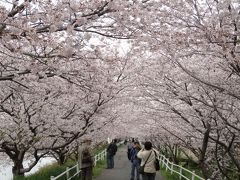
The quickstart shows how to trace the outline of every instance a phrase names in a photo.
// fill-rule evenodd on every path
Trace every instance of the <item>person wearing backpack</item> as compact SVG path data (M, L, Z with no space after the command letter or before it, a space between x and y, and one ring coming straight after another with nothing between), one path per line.
M116 139L114 139L109 145L107 148L107 169L113 169L114 167L114 157L117 151Z
M136 176L137 180L140 180L140 175L138 170L140 165L141 161L137 156L138 152L141 150L141 146L140 146L139 142L134 142L134 144L130 152L130 157L132 158L130 158L132 163L131 170L131 179L129 180L134 180L135 174L135 170L136 172Z
M142 149L138 152L137 157L141 159L141 163L140 166L143 167L143 171L142 178L144 180L155 180L156 172L156 159L158 155L158 152L152 148L152 143L148 141L144 143L144 148Z

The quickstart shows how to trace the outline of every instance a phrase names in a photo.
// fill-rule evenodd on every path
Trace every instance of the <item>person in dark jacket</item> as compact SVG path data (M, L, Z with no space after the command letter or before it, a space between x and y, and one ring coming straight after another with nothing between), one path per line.
M79 166L81 169L81 179L84 180L92 180L92 172L94 163L90 148L91 142L91 140L88 140L88 139L84 141L81 148L79 148L79 156L78 160Z
M130 161L131 159L131 154L130 154L132 149L134 145L134 141L135 143L134 138L132 138L131 142L129 139L129 142L127 144L127 156Z
M111 169L114 168L114 157L117 151L116 139L114 139L109 145L107 148L107 169Z
M141 163L141 161L137 156L138 152L141 150L141 146L140 146L139 142L134 142L133 148L132 148L130 153L132 165L131 168L131 179L129 180L134 180L135 174L136 171L136 176L137 180L140 180L140 175L138 170Z
M82 165L81 170L82 180L92 180L92 176L93 164L93 159L89 150L87 149L85 149L82 154L83 158L82 159Z

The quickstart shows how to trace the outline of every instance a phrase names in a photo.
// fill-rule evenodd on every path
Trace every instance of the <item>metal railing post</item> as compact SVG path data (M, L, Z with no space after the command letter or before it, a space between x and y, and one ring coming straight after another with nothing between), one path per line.
M168 169L168 159L165 160L167 160L166 167L166 172Z
M163 156L162 159L162 165L164 169L165 164L165 160Z
M192 171L192 180L196 179L195 178L195 171Z
M79 174L80 170L79 169L79 165L76 166L76 171L78 172L75 172L79 175L77 176L80 177Z
M173 162L171 165L171 174L173 174Z
M69 170L68 172L69 167L66 167L66 172L67 180L69 177Z
M179 180L183 179L182 178L182 166L180 166L180 173Z
M55 180L54 176L52 176L51 175L50 180Z
M94 166L96 166L97 162L96 158L97 159L95 156L94 161Z

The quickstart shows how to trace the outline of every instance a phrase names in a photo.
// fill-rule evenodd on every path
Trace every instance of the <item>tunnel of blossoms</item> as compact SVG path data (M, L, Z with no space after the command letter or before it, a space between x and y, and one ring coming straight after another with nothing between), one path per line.
M137 137L142 140L150 140L161 148L172 149L176 146L193 154L205 178L220 179L228 179L240 177L240 69L239 32L240 24L240 3L236 0L181 0L177 1L167 0L60 0L2 0L0 4L0 161L12 161L14 175L23 175L31 170L46 154L53 153L57 156L73 153L85 138L90 138L96 144L111 138ZM31 159L27 166L23 166L23 160Z

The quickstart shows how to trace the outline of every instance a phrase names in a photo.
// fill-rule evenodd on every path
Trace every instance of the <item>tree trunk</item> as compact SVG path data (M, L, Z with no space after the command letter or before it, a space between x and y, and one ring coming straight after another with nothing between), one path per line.
M2 147L13 162L14 164L12 168L12 169L13 176L24 176L23 159L24 159L25 151L26 150L20 150L20 152L17 148L17 146L13 146L13 144L11 147L11 143L9 146L7 143L3 143L2 146Z
M175 164L179 164L178 156L177 151L177 149L178 147L176 143L173 148L173 161Z
M65 154L60 153L59 155L58 162L59 165L63 165L65 162L66 158Z
M14 160L14 165L12 169L13 176L24 176L24 172L20 171L23 169L23 161L17 160L15 162Z
M210 124L207 124L207 129L205 133L204 134L203 142L202 143L202 147L199 159L199 164L203 173L204 177L204 178L208 179L209 178L211 173L209 171L207 164L205 164L206 154L208 146L209 138L209 136L211 128Z

